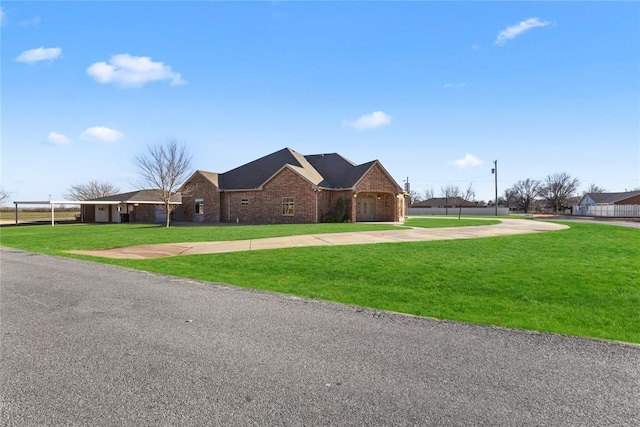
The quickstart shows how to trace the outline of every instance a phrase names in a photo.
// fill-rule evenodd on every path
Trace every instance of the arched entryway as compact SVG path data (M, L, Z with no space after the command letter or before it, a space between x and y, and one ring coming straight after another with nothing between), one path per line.
M356 204L356 221L361 222L376 221L376 210L377 196L374 194L362 193L357 195Z

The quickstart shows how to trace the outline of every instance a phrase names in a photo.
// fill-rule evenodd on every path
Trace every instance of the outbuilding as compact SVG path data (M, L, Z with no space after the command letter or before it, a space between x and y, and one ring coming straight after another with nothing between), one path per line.
M84 222L107 223L134 222L149 222L164 223L166 218L165 207L158 190L150 190L140 190L87 200L78 202L81 206L81 214L80 221ZM181 205L181 198L179 194L174 194L170 203L173 205Z
M632 191L630 192L606 193L586 193L580 200L577 205L572 207L572 214L583 216L601 216L605 217L634 218L640 217L640 191Z

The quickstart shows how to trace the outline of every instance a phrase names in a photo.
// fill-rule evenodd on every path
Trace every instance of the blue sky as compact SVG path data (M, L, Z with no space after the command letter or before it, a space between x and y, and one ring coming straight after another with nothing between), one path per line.
M499 193L517 181L529 178L542 180L549 174L565 172L581 181L581 190L594 183L612 192L640 187L640 2L21 2L3 1L1 35L1 122L2 186L14 200L61 200L71 185L96 180L110 182L124 191L136 189L137 173L131 158L146 151L146 146L174 138L188 146L196 169L223 172L287 146L303 154L338 153L359 164L378 158L400 185L408 176L413 191L433 190L436 196L445 185L474 186L476 199L491 200L494 193L493 160L498 160Z

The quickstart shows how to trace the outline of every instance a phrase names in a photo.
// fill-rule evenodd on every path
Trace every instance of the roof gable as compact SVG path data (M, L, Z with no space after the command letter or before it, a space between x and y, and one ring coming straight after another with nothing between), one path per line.
M200 170L195 173L199 173L206 179L216 186L220 186L218 184L219 178L219 174L214 172L209 172Z
M219 175L220 188L225 190L254 189L258 189L284 166L288 164L292 166L303 167L299 160L300 156L293 150L288 147L243 165Z
M207 181L214 185L214 186L219 187L218 180L219 182L219 174L214 172L209 172L201 170L198 170L192 174L185 182L181 187L179 191L184 191L185 186L194 180L197 176L201 176Z
M377 160L358 165L336 153L311 155L303 155L290 148L285 148L220 174L211 172L197 171L208 179L222 190L260 190L264 184L269 181L284 168L287 167L315 186L331 189L343 189L352 188L377 164L390 181L398 185Z
M369 162L361 165L357 165L349 160L335 153L328 154L308 155L305 157L314 168L322 175L323 179L319 186L327 188L339 189L342 188L352 188L361 179L375 161Z
M377 159L373 161L369 162L362 165L358 166L358 168L361 172L360 176L354 184L354 186L363 179L365 175L375 167L377 166L383 174L383 175L387 177L391 183L395 186L398 191L402 192L402 189L388 172Z

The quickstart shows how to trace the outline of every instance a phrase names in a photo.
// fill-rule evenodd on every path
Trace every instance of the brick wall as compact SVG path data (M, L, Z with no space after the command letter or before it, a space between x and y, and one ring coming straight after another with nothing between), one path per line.
M617 205L633 205L640 204L640 195L632 197L631 197L620 202L614 203Z
M155 210L157 209L157 205L141 204L133 207L133 212L130 212L130 222L155 222Z
M200 174L196 174L189 182L185 184L181 190L182 196L182 205L176 207L175 216L178 221L199 222L215 223L220 222L221 218L221 202L220 193L217 186ZM195 214L195 199L203 199L203 214Z
M365 192L385 192L396 195L400 192L398 185L392 180L387 175L377 163L360 181L356 187L356 193Z
M316 193L310 183L288 168L284 168L262 187L262 191L234 191L224 192L221 199L222 210L221 219L224 222L257 223L264 224L289 223L312 223L316 221ZM283 215L283 197L294 197L294 214L290 216ZM320 192L317 199L320 203ZM243 198L246 202L243 206Z

